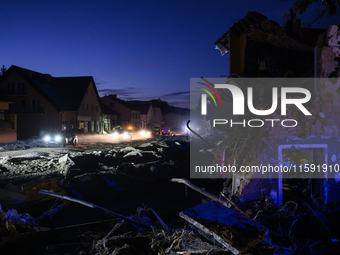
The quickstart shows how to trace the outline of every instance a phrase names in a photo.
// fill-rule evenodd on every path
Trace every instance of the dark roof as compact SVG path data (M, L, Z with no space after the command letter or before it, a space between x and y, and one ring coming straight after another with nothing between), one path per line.
M118 103L119 103L124 106L131 110L138 111L142 114L147 114L151 104L150 102L140 101L127 101L117 98L116 95L108 95L110 96L105 96Z
M117 112L113 110L113 109L102 103L101 106L103 113L107 115L119 115L117 116L121 115Z
M51 85L63 95L64 101L68 100L67 101L68 105L72 109L76 111L78 110L86 93L91 81L93 81L92 82L95 88L95 84L92 76L83 76L79 77L61 77L53 78L52 76Z
M11 70L15 70L17 72L32 86L54 106L57 110L62 111L78 111L79 108L90 83L92 80L94 87L96 87L92 76L66 77L53 77L48 74L44 74L33 71L16 66L12 65L7 71L8 74ZM97 98L99 98L98 93L95 88L96 95L97 93Z
M102 98L107 97L116 102L130 109L130 108L127 101L117 98L116 95L107 95L109 96L105 96Z
M150 102L136 101L128 101L128 105L129 105L131 110L141 111L139 112L142 114L147 114L150 108L151 104Z

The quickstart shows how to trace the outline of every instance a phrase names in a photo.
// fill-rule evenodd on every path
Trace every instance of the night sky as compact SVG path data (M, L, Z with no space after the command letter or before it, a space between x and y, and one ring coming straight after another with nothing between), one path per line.
M1 31L0 42L0 65L4 65L8 68L14 65L54 76L93 76L100 96L115 94L120 98L146 100L160 98L173 105L189 108L189 93L190 77L217 77L228 74L228 54L221 56L219 51L214 49L214 42L224 34L233 24L246 15L247 11L257 11L282 24L284 14L288 14L293 1L268 0L252 1L224 1L220 0L206 1L167 0L147 1L114 0L108 1L67 0L49 1L23 1L2 1L0 8ZM297 18L302 18L302 22L308 22L316 15L311 7L308 13ZM316 27L325 27L330 24L336 24L338 19L334 18L325 21Z

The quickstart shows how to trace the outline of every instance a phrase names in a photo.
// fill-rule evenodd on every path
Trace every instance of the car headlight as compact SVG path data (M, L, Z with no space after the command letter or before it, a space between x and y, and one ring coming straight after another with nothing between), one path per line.
M44 139L46 142L50 141L51 137L50 139L50 136L45 136Z
M118 136L118 132L114 132L113 134L114 136Z
M128 138L129 135L126 131L124 134L123 132L123 137L126 138Z
M143 129L143 131L141 131L141 135L144 136L146 135L146 133Z
M60 137L59 135L55 137L55 139L58 143L61 139L61 135Z

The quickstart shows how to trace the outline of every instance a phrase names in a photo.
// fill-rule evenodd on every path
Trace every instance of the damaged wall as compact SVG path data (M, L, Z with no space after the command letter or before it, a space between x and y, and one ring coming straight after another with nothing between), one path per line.
M262 36L268 31L251 23L248 27L240 31L247 34L244 68L251 77L293 77L314 77L312 85L307 88L312 94L312 98L305 106L313 115L306 116L296 108L289 107L286 116L276 113L266 117L270 119L295 119L299 124L295 127L284 127L276 122L273 128L268 121L265 130L255 131L245 128L236 135L229 135L226 129L227 139L214 149L216 163L221 160L221 154L225 159L225 164L244 165L255 165L266 164L277 165L284 164L282 153L315 154L310 160L316 164L339 165L340 149L340 83L337 79L339 75L339 60L340 55L339 42L340 26L330 26L327 33L322 30L316 30L305 31L306 38L293 39L278 33L282 30L275 30L272 36ZM242 175L226 176L225 192L238 195L245 201L263 197L267 197L282 204L282 192L284 181L276 176L264 180L260 175L246 174ZM311 194L326 203L337 201L340 199L339 193L340 185L339 179L340 173L334 171L326 176L321 176L319 181L308 180L305 188L309 188ZM214 45L221 45L231 52L232 41L228 37L231 33L251 17L254 13L249 13L246 17L231 28L229 32L218 40ZM263 55L260 51L270 38L282 44L269 46L279 49L272 54ZM298 64L290 58L286 58L286 52L300 51ZM318 42L318 46L313 49L313 45L305 45L304 39L313 38ZM289 151L289 144L299 147L298 153ZM282 59L289 60L284 67L280 61L280 51ZM271 106L261 104L259 109L267 109ZM237 65L240 61L233 63L230 57L230 66ZM263 61L263 70L257 69ZM239 139L244 139L243 143L239 143ZM325 78L327 79L315 79L315 77ZM293 97L300 96L293 93ZM271 96L264 102L271 100ZM297 64L300 69L294 68Z

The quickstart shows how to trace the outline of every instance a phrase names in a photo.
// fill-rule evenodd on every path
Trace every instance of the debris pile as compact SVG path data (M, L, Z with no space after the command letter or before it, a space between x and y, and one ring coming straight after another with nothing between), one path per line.
M243 203L239 197L223 192L223 180L194 179L188 182L189 172L182 169L189 166L188 157L189 143L186 139L170 137L166 139L112 146L100 144L95 147L82 147L59 151L54 153L30 152L18 159L17 155L1 157L1 167L6 169L17 161L25 160L26 166L36 164L38 169L40 164L34 160L52 162L53 174L47 171L45 178L24 174L21 180L11 169L1 184L0 241L0 254L210 254L337 254L340 250L339 204L325 205L314 199L307 197L304 192L293 186L285 189L285 203L279 207L271 197L264 194L258 199ZM123 157L133 151L139 152L128 157Z

